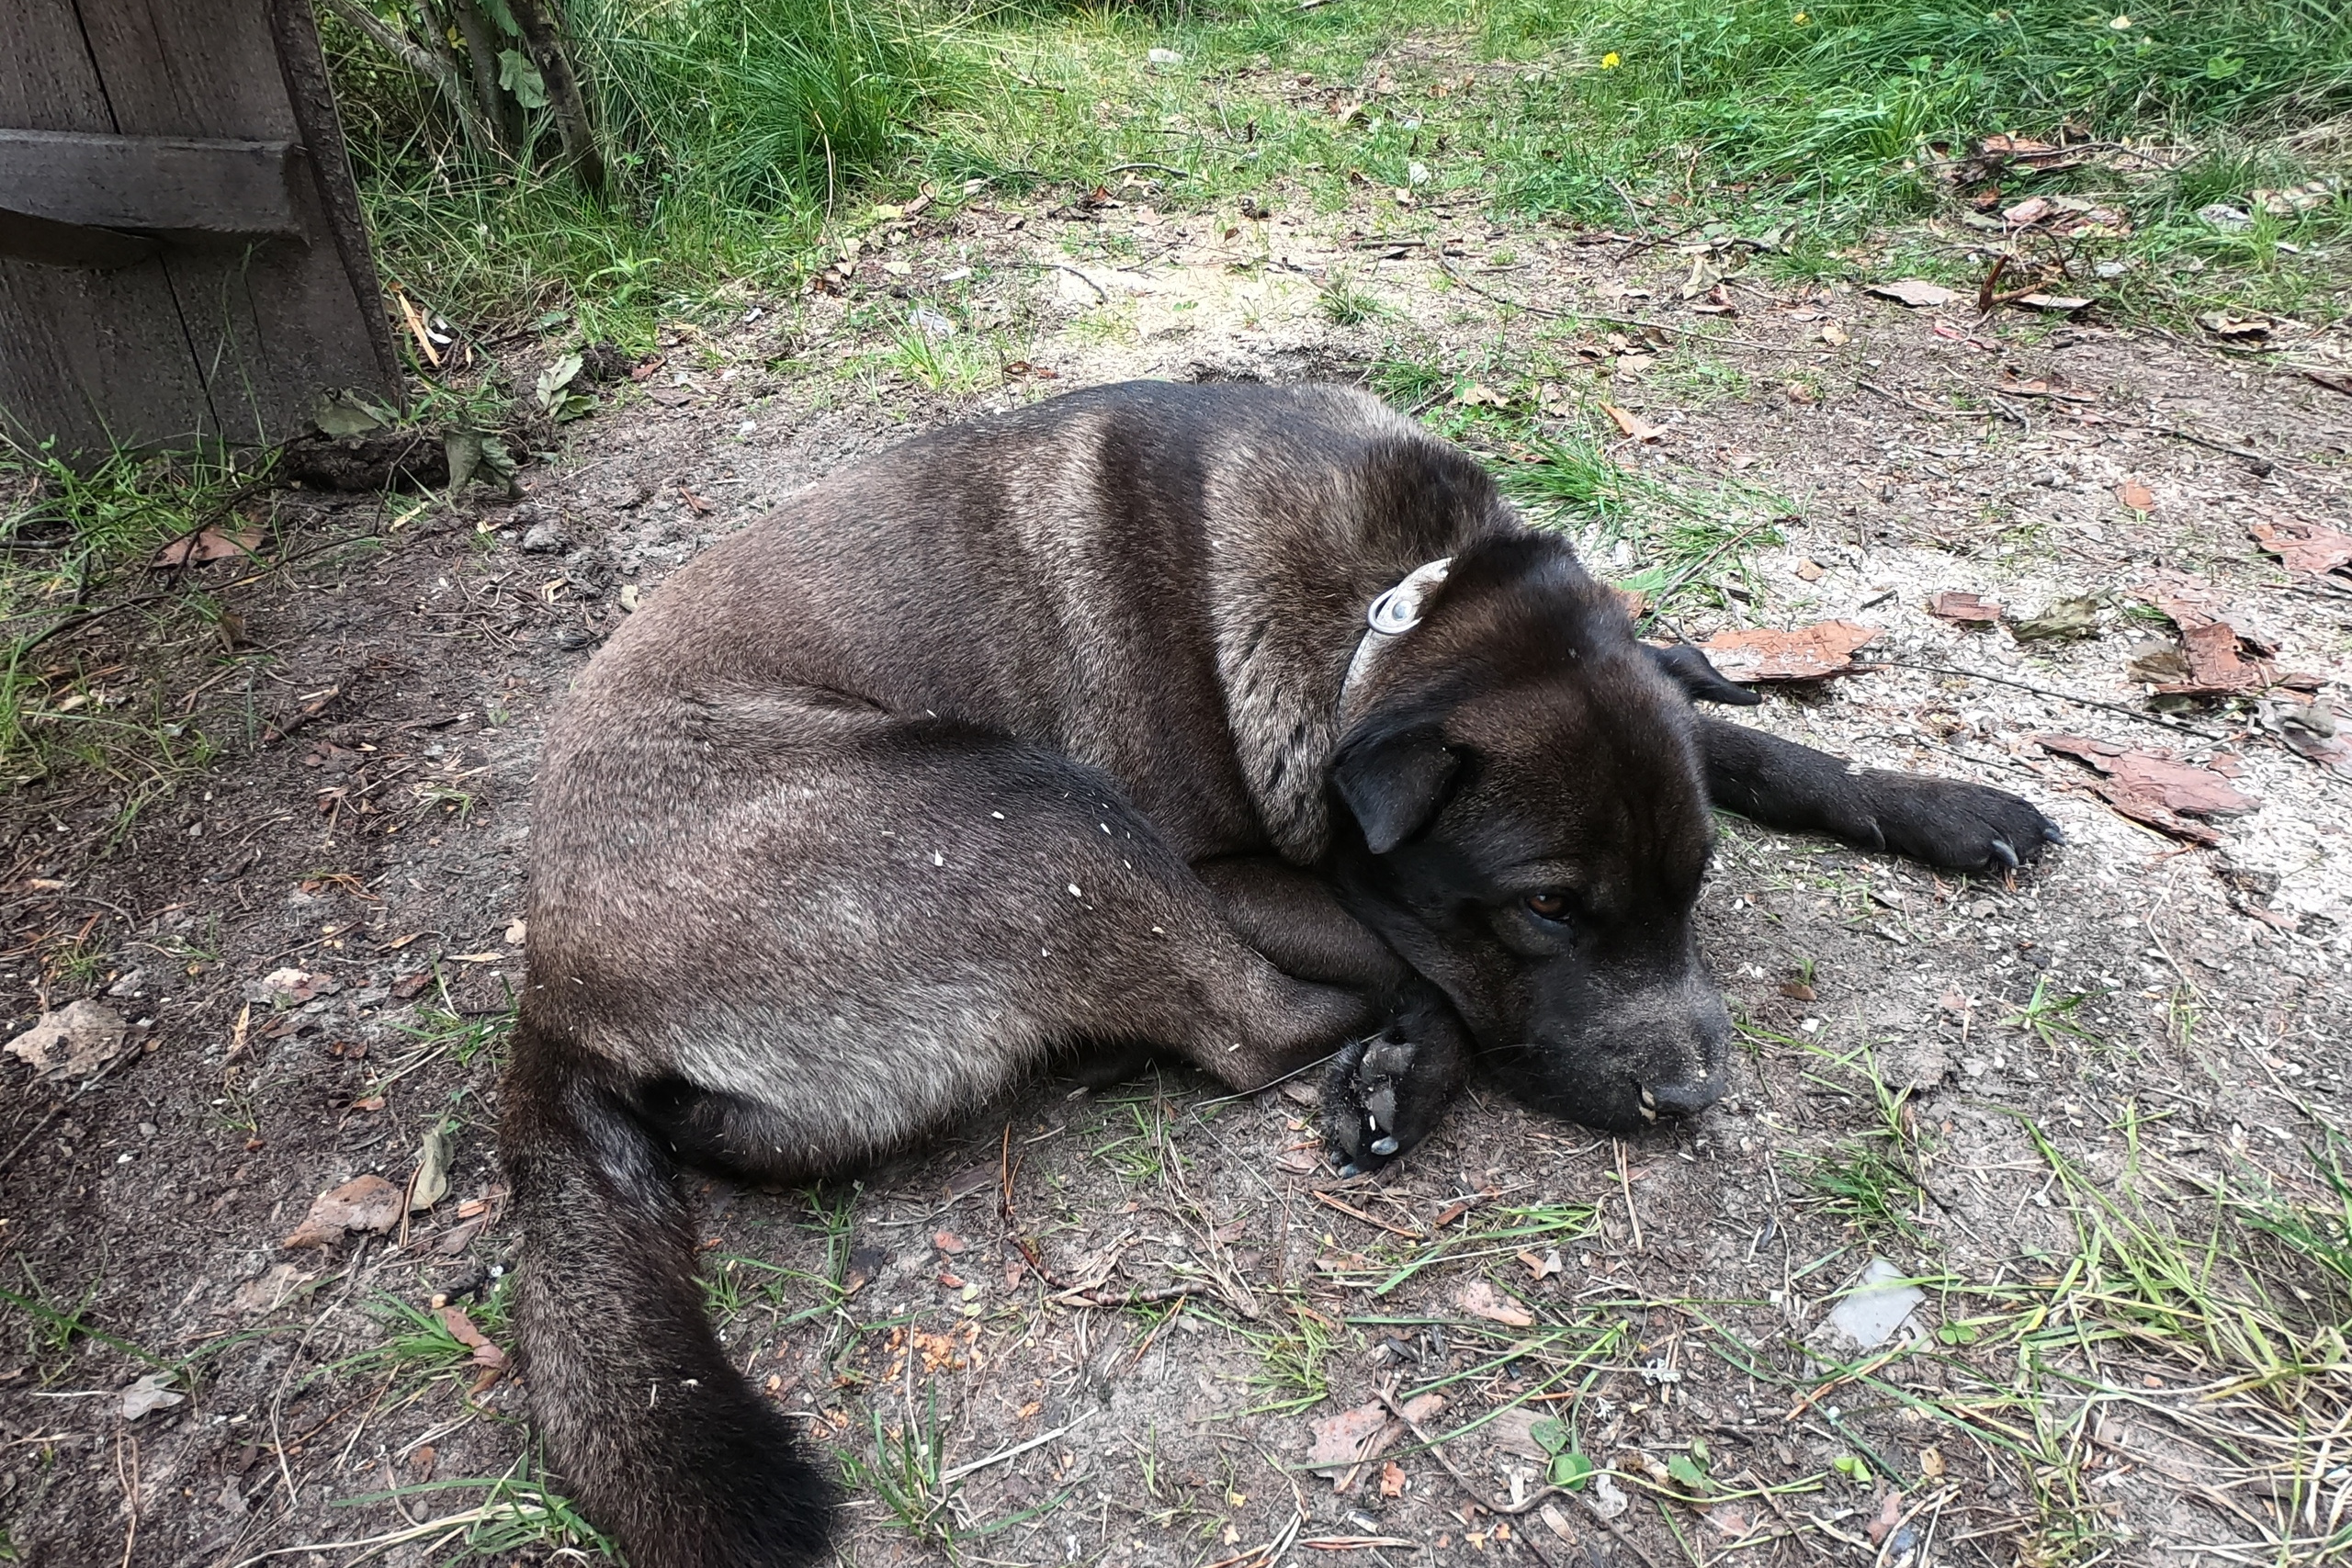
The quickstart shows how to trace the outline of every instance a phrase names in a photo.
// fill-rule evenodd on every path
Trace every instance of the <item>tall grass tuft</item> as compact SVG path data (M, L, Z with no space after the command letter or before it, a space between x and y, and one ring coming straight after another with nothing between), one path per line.
M570 25L617 187L610 203L596 201L528 155L516 167L491 166L471 156L433 92L322 12L323 32L372 222L390 276L443 310L513 317L574 303L603 318L582 325L628 333L663 298L787 263L814 235L824 217L862 184L899 164L951 88L935 40L896 0L569 0Z

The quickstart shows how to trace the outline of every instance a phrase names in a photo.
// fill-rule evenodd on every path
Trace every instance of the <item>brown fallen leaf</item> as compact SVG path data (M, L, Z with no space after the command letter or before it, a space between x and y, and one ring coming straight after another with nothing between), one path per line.
M1794 573L1800 580L1809 582L1818 581L1825 574L1825 570L1816 562L1809 558L1799 564L1794 570Z
M1988 626L1998 622L2002 605L1974 592L1943 592L1936 594L1928 602L1927 608L1930 615L1973 626Z
M114 1009L92 998L83 998L57 1010L42 1014L34 1024L9 1041L5 1050L28 1064L40 1078L54 1080L88 1080L132 1047L124 1020Z
M1617 424L1624 435L1641 443L1657 442L1666 433L1666 427L1651 423L1631 411L1611 403L1602 403L1602 408Z
M1382 1404L1369 1404L1310 1423L1313 1439L1306 1463L1308 1469L1329 1475L1335 1491L1345 1491L1353 1486L1363 1467L1375 1460L1405 1432L1405 1427ZM1417 1423L1430 1419L1445 1407L1444 1396L1430 1392L1406 1402L1401 1408L1408 1418ZM1400 1472L1397 1480L1399 1493L1404 1485Z
M1847 620L1832 620L1785 630L1756 628L1721 633L1701 646L1724 679L1736 682L1813 680L1853 672L1852 653L1881 636L1881 629Z
M260 530L252 528L225 532L216 527L209 527L170 542L158 551L152 563L158 568L200 565L253 554L261 541Z
M2154 569L2130 590L2132 596L2154 606L2185 632L2222 618L2218 593L2212 584L2203 578L2167 568Z
M2125 480L2117 488L2117 498L2124 507L2136 512L2145 513L2153 509L2155 500L2153 491L2143 482L2135 477Z
M2238 816L2258 809L2261 801L2234 789L2222 768L2235 769L2236 760L2226 753L2217 755L2211 767L2187 762L2167 752L2128 750L2120 744L2063 734L2041 734L2032 737L2044 750L2078 760L2097 772L2092 788L2120 814L2183 840L2211 847L2222 841L2217 831L2187 818Z
M491 1370L503 1369L507 1359L504 1351L481 1332L461 1307L449 1303L438 1309L438 1316L451 1336L469 1348L474 1364Z
M1865 1527L1871 1544L1878 1545L1895 1529L1901 1518L1902 1493L1890 1491L1883 1498L1879 1512Z
M1913 278L1867 286L1866 293L1893 299L1910 308L1934 308L1950 304L1961 297L1957 291L1926 280Z
M1513 1327L1531 1327L1535 1321L1532 1315L1509 1298L1502 1295L1487 1281L1479 1279L1460 1291L1456 1302L1464 1311L1479 1318Z
M2188 680L2158 688L2167 694L2220 694L2271 683L2274 676L2267 664L2245 661L2239 655L2240 634L2227 621L2215 621L2183 632L2181 646L2188 670Z
M1930 1481L1942 1479L1947 1468L1944 1457L1937 1447L1930 1446L1919 1450L1918 1464L1922 1477Z
M1780 995L1796 1000L1809 1002L1818 999L1815 987L1803 981L1784 982L1780 987Z
M302 1224L286 1237L283 1245L290 1248L329 1246L338 1241L349 1231L389 1232L405 1211L402 1190L378 1174L364 1175L315 1199Z
M1374 1402L1311 1422L1313 1439L1305 1462L1308 1469L1321 1471L1345 1471L1360 1462L1391 1419L1385 1406Z
M941 1254L952 1256L962 1254L968 1250L968 1243L962 1237L955 1233L941 1229L933 1234L933 1244Z
M1380 1495L1387 1499L1401 1496L1407 1486L1407 1475L1398 1464L1392 1461L1384 1463L1380 1473L1379 1485Z
M2248 531L2266 552L2278 556L2290 570L2316 574L2337 570L2352 564L2352 535L2313 524L2293 524L2283 529L2265 523L2256 523Z

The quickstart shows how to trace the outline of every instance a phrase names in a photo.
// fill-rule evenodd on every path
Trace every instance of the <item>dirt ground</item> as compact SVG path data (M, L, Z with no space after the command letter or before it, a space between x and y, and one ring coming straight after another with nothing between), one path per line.
M1767 258L1726 249L1728 314L1679 297L1694 256L1640 237L1500 227L1371 195L1340 214L1160 215L1148 186L1102 209L988 197L882 229L821 288L669 333L659 365L609 387L514 502L278 493L265 502L288 554L350 539L232 594L248 648L223 658L209 628L119 617L51 650L80 660L180 660L192 714L246 739L127 827L108 790L59 781L10 802L0 985L11 1033L85 996L119 1011L137 1048L85 1080L2 1060L6 1325L0 1345L0 1555L43 1565L543 1562L599 1550L537 1486L517 1387L499 1368L508 1235L492 1138L541 725L601 638L675 567L831 468L944 421L1118 378L1359 379L1409 361L1459 376L1400 400L1476 422L1482 388L1540 433L1622 407L1655 439L1612 439L1618 465L1680 493L1770 495L1773 525L1702 566L1722 604L1675 608L1680 635L1847 618L1882 629L1860 673L1774 693L1752 721L1873 763L2001 784L2042 805L2069 840L2012 885L1966 880L1730 820L1702 910L1708 950L1741 1025L1733 1098L1692 1124L1622 1143L1532 1115L1479 1089L1393 1173L1341 1182L1324 1163L1306 1097L1159 1077L1098 1095L1050 1082L893 1164L816 1192L706 1190L713 1298L743 1367L849 1468L843 1562L1214 1563L2305 1562L2346 1554L2352 1393L2326 1276L2244 1216L2326 1200L2305 1146L2345 1112L2351 775L2281 716L2294 689L2159 718L2129 665L2175 629L2151 610L2155 572L2333 694L2352 678L2352 581L2285 572L2249 527L2352 523L2352 400L2290 370L2096 320L1928 308L1774 278ZM2118 815L2049 732L2180 754L2259 806L2162 832ZM446 1194L378 1232L286 1247L318 1195L373 1174L421 1204L420 1151L447 1127ZM1928 615L1938 592L1973 591L2020 613L2100 593L2095 636L2040 642ZM1861 1349L1826 1322L1874 1258L1925 1290L1894 1337ZM125 1415L139 1380L177 1401ZM1645 558L1595 537L1605 572Z

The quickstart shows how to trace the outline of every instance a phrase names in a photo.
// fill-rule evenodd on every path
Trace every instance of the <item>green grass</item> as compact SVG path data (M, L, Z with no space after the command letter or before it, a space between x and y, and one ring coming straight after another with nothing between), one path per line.
M119 450L79 472L43 449L0 444L0 778L17 788L53 774L88 771L114 781L125 821L219 753L221 744L167 701L150 660L94 659L78 649L73 636L80 626L111 616L113 643L171 641L210 649L204 657L220 663L241 657L220 633L223 611L205 588L237 568L227 563L170 575L149 570L161 547L215 525L228 535L249 532L260 555L275 552L269 526L246 516L245 508L263 489L266 468L205 457L170 460Z
M873 178L908 167L917 132L948 86L926 22L889 0L570 0L565 7L617 186L612 201L591 198L563 174L470 161L456 129L427 88L324 11L322 30L369 215L390 278L435 309L453 313L575 312L584 336L642 340L655 313L676 295L703 293L729 277L788 275L825 222Z
M2352 12L2314 0L2240 0L2119 9L2038 0L2003 6L1776 0L1374 0L1301 10L1293 0L1234 0L1204 6L946 6L944 0L573 0L571 18L619 177L615 201L593 203L558 175L469 164L431 97L368 47L332 25L328 42L370 207L392 275L438 309L576 322L588 334L643 335L657 314L707 300L729 279L795 282L828 224L860 227L876 196L1069 193L1136 180L1154 205L1226 213L1261 200L1328 212L1366 202L1384 227L1427 232L1437 205L1673 235L1702 226L1769 242L1756 266L1780 279L1850 274L1850 245L1883 227L1959 210L1938 169L1987 132L2152 144L2162 153L2042 176L2007 173L2003 197L2071 189L2120 203L2133 231L2085 245L2079 261L2123 264L2103 290L2122 309L2188 309L2228 299L2320 310L2343 290L2341 269L2311 253L2352 232L2352 202L2280 217L2259 210L2251 193L2342 171L2342 143L2290 135L2352 109ZM1324 310L1342 325L1370 319L1378 302L1343 279L1325 289ZM2250 207L2253 226L2225 233L2194 216L2214 200ZM1958 274L1974 267L1946 244L1928 259Z
M1297 1301L1288 1304L1286 1324L1278 1323L1261 1331L1235 1330L1256 1352L1259 1367L1250 1374L1249 1382L1265 1397L1244 1415L1299 1412L1326 1399L1329 1390L1329 1359L1333 1342L1334 1321Z

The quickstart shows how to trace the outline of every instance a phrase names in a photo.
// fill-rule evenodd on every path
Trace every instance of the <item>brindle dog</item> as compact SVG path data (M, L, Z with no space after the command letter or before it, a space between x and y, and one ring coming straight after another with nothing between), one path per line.
M1728 1019L1692 935L1715 807L1966 871L2012 868L2058 835L2033 806L1998 790L1874 771L1692 712L1691 698L1753 703L1690 649L1653 650L1559 537L1525 527L1479 466L1360 391L1133 384L1100 389L928 435L820 482L678 573L593 660L548 739L536 803L526 992L502 1131L524 1245L521 1349L547 1451L586 1510L644 1568L798 1564L824 1549L830 1488L720 1350L700 1303L681 1163L798 1183L904 1146L1056 1062L1085 1069L1159 1051L1247 1090L1328 1058L1326 1128L1343 1166L1371 1168L1425 1137L1475 1063L1528 1104L1611 1131L1700 1111L1723 1092Z

